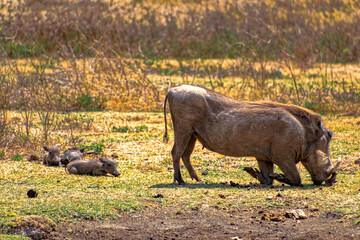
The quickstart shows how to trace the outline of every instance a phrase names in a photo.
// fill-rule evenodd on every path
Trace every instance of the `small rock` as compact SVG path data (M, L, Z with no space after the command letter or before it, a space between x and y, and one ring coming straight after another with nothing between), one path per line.
M308 218L306 214L301 209L297 209L295 210L291 210L286 212L285 217L289 218L298 219L304 219Z
M156 194L158 195L154 195L153 198L163 198L165 197L161 194Z
M38 194L36 191L37 190L31 189L27 192L28 199L29 198L36 198Z
M233 237L232 236L231 240L242 240L242 238L240 238L237 236Z

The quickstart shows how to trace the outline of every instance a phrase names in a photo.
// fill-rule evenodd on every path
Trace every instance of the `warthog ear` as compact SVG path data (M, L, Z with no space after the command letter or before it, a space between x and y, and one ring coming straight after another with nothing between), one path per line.
M100 162L105 163L107 162L105 158L101 157L99 158Z
M85 148L81 148L80 151L82 153L86 152L85 151Z
M49 148L46 146L43 147L45 151L49 152Z

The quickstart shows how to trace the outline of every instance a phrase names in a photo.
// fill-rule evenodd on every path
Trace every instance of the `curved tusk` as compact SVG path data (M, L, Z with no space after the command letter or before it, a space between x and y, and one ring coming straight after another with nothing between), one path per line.
M326 174L329 175L330 175L336 172L339 167L341 162L341 158L339 157L338 159L334 161L334 164L330 162L331 165L329 167L326 171Z

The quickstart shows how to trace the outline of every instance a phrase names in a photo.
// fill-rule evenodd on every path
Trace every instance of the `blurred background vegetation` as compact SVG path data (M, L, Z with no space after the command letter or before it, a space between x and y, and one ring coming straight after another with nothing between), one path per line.
M0 0L0 124L1 146L6 147L19 136L23 136L22 142L51 142L51 131L65 125L72 131L78 126L91 124L86 116L82 120L71 116L71 112L108 110L125 111L161 111L164 97L169 88L178 84L201 85L240 100L268 100L299 105L323 114L357 116L360 112L360 70L359 66L360 52L360 2L348 0L301 0L297 1L275 0L242 1L234 0L170 0L166 1L144 0L58 0L51 1L38 0ZM41 131L34 140L33 130L38 127ZM21 114L15 116L12 111Z
M70 50L75 57L96 57L99 50L108 57L123 56L142 57L159 59L232 58L247 58L257 54L258 59L276 61L289 55L299 64L306 65L316 62L337 62L346 63L359 61L360 43L359 35L360 29L359 2L350 0L303 0L297 1L275 0L242 1L234 0L179 0L158 1L150 0L57 0L53 1L31 0L7 1L2 0L1 48L2 54L11 58L39 57L44 54L56 57L65 57L64 49Z

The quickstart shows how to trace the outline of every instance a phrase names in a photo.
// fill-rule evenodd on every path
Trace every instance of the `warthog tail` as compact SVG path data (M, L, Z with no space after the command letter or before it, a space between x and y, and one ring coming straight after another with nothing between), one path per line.
M169 138L167 132L167 126L166 111L166 104L168 96L167 94L164 101L164 113L165 129L165 133L163 137L163 141L166 142L168 142Z

